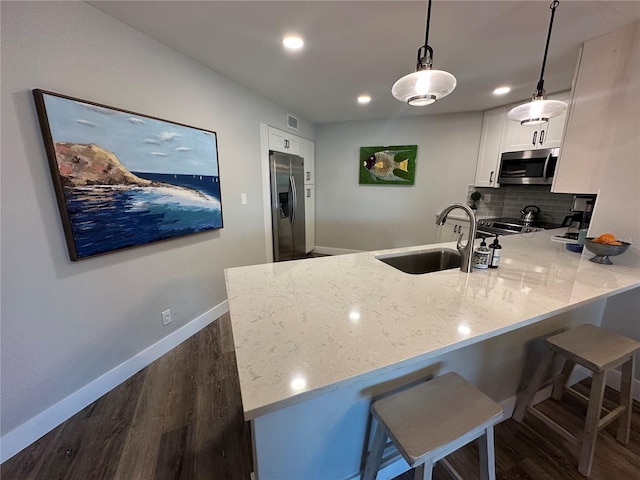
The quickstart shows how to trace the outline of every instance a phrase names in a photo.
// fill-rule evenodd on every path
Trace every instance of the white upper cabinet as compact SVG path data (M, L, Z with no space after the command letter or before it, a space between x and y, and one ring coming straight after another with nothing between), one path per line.
M495 108L484 112L480 145L475 178L475 186L498 188L500 186L497 182L501 151L503 128L506 120L506 107Z
M609 165L618 160L613 153L624 143L631 144L619 133L633 125L636 133L639 122L637 111L640 82L637 68L640 48L640 25L636 23L627 27L593 39L585 43L574 83L573 95L565 134L552 189L555 193L598 193Z
M298 155L302 155L300 147L300 137L288 133L269 126L269 150Z
M500 188L498 181L501 157L501 153L507 152L560 147L567 116L566 112L562 115L553 118L544 124L533 126L524 126L507 118L508 110L518 104L485 111L484 115L474 186ZM549 96L549 99L560 100L570 103L570 92L564 92Z
M502 151L504 152L528 150L546 148L555 148L560 146L567 114L566 112L559 116L552 118L546 123L538 125L522 125L516 121L507 120L506 130L503 136L503 142ZM570 102L570 92L563 93L549 96L548 99Z

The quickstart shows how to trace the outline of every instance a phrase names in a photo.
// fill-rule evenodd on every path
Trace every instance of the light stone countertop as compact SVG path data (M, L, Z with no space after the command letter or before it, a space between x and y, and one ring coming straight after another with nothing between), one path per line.
M640 267L622 265L619 257L611 257L616 265L606 266L587 261L593 255L585 250L582 255L566 251L564 245L550 241L551 236L563 233L565 229L501 237L502 255L499 268L465 274L456 269L420 275L406 274L376 259L376 255L454 246L454 242L226 269L225 274L245 419L249 420L363 380L481 341L558 314L594 300L640 287Z

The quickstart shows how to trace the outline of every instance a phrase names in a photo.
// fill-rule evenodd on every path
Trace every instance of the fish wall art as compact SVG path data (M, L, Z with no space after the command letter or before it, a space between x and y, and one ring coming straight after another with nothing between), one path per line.
M382 146L360 147L360 156L359 183L381 185L389 184L402 185L414 185L417 151L417 145L404 145L402 146Z
M33 92L71 260L78 260L136 246L223 227L218 157L217 133L38 89Z

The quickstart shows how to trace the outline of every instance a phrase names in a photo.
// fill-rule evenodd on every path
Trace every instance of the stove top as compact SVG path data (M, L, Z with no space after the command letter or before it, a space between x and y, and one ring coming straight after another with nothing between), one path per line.
M521 219L504 217L502 218L493 218L478 220L477 225L477 231L486 233L506 235L541 231L548 229L560 228L562 225L553 223L541 221L536 221L529 223L525 223L520 220Z

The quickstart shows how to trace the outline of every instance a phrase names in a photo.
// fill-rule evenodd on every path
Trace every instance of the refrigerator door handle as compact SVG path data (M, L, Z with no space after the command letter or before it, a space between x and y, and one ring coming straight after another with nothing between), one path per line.
M292 194L292 206L290 216L291 224L294 224L296 219L297 201L297 196L296 189L295 180L293 176L289 177L290 182L290 186Z

